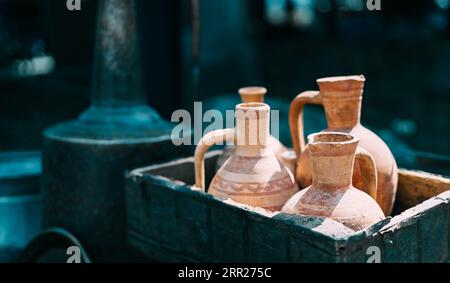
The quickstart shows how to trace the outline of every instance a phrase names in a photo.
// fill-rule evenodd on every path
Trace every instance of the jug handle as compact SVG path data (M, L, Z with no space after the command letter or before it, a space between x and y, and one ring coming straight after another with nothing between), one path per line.
M303 109L306 104L321 104L322 102L319 91L304 91L296 96L291 103L289 111L289 123L292 141L293 145L297 158L301 156L300 155L305 146L304 130L303 125Z
M364 189L361 190L369 194L376 202L377 198L377 171L375 162L373 158L370 153L363 149L358 147L355 154L355 160L357 160L361 167L361 172L364 172L360 175L363 179L363 183Z
M208 149L219 142L223 142L225 141L230 142L235 140L235 129L219 129L206 133L200 140L196 148L194 157L195 179L195 186L205 192L205 175L204 160L204 156Z

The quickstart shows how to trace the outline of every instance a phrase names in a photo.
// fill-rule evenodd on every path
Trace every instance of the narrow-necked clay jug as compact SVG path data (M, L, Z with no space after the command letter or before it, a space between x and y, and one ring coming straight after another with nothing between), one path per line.
M361 125L360 122L362 95L365 79L361 74L360 76L349 76L322 78L317 80L320 91L307 91L299 94L291 103L289 115L289 122L294 149L297 156L296 176L297 181L300 188L305 188L311 184L311 166L308 146L305 147L304 139L302 113L305 104L321 104L324 108L328 127L325 131L330 131L348 133L355 135L360 139L359 146L369 152L374 159L376 164L378 177L378 192L375 199L387 216L391 213L397 189L397 166L394 158L391 152L385 143L375 134ZM362 181L360 166L358 162L355 162L353 181L353 186L367 192L367 190Z
M252 103L243 103L236 106L236 128L216 130L208 133L202 138L197 146L195 154L195 167L196 187L205 189L204 162L204 153L214 144L225 140L233 141L236 146L236 150L217 172L210 184L208 192L213 195L232 199L237 202L256 207L261 207L273 211L279 211L284 204L298 189L293 173L281 162L277 159L273 151L269 146L269 134L270 108L267 104L254 102Z
M381 209L374 199L377 192L377 174L374 160L368 152L358 147L358 138L352 135L334 132L313 134L308 137L309 142L310 158L312 166L312 185L296 194L286 202L282 210L284 213L313 216L318 216L330 218L356 231L366 228L386 218ZM356 188L352 184L352 175L355 156L361 165L360 170L368 181L368 190L371 196Z
M241 98L242 103L255 102L264 103L264 97L267 93L267 89L263 87L255 86L250 87L244 87L239 89L238 92ZM269 147L273 150L276 156L282 161L288 163L289 161L288 157L286 154L287 149L283 146L279 140L274 137L270 135L268 142ZM216 167L220 168L229 157L234 153L235 149L234 145L226 145L223 150L223 154L218 158Z

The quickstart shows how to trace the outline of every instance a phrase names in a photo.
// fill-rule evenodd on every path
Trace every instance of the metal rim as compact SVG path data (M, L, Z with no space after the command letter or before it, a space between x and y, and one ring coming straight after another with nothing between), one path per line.
M91 263L91 260L83 246L73 234L62 228L55 227L53 228L48 228L42 232L30 242L24 250L19 257L18 262L25 263L35 262L47 251L51 248L60 247L66 248L69 246L75 246L79 247L81 255L81 263Z

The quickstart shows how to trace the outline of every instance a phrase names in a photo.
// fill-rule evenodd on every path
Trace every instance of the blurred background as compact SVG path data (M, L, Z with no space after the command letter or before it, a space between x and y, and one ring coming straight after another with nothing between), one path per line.
M367 79L364 96L362 122L381 136L391 147L401 166L450 175L450 65L450 12L448 0L409 0L381 1L381 11L368 11L365 0L213 0L144 1L138 0L139 24L146 89L149 102L164 118L169 119L174 110L180 108L192 109L194 99L204 101L204 107L230 109L238 102L237 88L249 85L262 85L268 88L268 102L281 112L281 141L290 144L287 126L287 108L290 101L300 91L317 88L315 80L324 76L364 74ZM82 1L82 11L68 11L64 0L0 0L0 151L40 150L42 129L59 121L74 118L89 105L97 1ZM306 131L311 132L326 127L320 107L308 107L306 115Z
M236 90L242 86L261 85L268 88L267 101L273 109L280 110L280 140L287 145L291 144L287 121L289 103L300 91L317 89L315 79L328 76L364 74L367 78L363 100L362 123L383 138L392 150L400 167L423 170L450 176L450 0L381 0L381 11L368 11L365 0L189 0L157 1L137 0L145 87L149 103L168 121L173 111L180 108L192 110L194 101L203 101L203 111L212 108L224 110L233 108L240 101ZM0 0L0 188L0 245L23 246L39 229L40 219L36 218L35 225L19 227L14 223L40 214L39 199L40 153L43 129L63 120L74 119L89 106L96 21L97 0L82 0L82 11L68 11L64 0ZM306 134L326 128L323 110L316 106L308 106L305 115ZM0 261L14 251L0 249Z

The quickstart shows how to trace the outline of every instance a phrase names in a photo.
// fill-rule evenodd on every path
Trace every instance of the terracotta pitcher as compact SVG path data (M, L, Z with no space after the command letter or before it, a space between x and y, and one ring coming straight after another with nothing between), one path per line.
M384 219L385 217L380 207L373 198L377 193L377 175L375 163L370 154L358 146L359 139L353 135L334 132L313 134L308 137L309 142L310 158L312 166L312 185L294 195L284 206L282 211L291 214L318 216L330 218L356 231L366 228ZM367 180L369 195L353 186L352 181L353 166L355 158L360 162L360 169Z
M201 139L196 149L195 156L195 168L196 186L205 190L204 161L204 153L214 144L221 141L233 141L237 149L218 171L214 177L209 187L208 193L216 196L229 198L237 202L274 211L279 210L290 197L298 191L294 176L284 164L277 159L273 151L269 146L269 132L270 108L266 103L243 103L236 106L236 129L223 129L210 132Z
M239 89L238 92L241 98L242 103L255 102L264 103L264 98L267 92L267 88L256 86L251 87L244 87ZM274 152L277 157L282 161L286 163L290 162L286 154L287 149L283 146L279 140L272 136L269 136L269 141L268 139L269 146ZM234 153L235 149L234 145L228 145L224 147L223 154L218 158L216 167L220 168L229 157Z
M353 134L360 139L360 147L368 151L374 159L376 164L378 177L378 191L376 199L386 216L391 213L397 189L397 166L394 158L391 152L385 143L375 134L360 124L361 106L363 89L365 78L362 76L353 76L333 77L318 79L317 81L320 91L307 91L299 94L291 103L289 115L289 122L294 149L297 156L301 157L297 159L296 178L300 188L305 188L311 184L311 166L308 146L305 147L304 139L302 113L305 104L321 104L324 108L328 127L325 131L333 131ZM359 163L355 162L353 181L353 185L358 188L367 191L367 189L362 182L361 172Z

